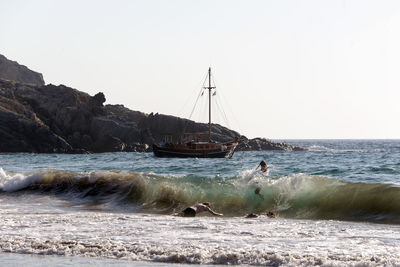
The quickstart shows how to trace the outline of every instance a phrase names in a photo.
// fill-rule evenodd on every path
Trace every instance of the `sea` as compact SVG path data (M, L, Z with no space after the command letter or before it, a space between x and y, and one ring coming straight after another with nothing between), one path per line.
M0 154L0 266L42 265L63 266L166 266L221 265L276 266L400 266L400 140L279 140L308 149L304 151L266 151L236 152L231 159L195 159L157 158L151 153L50 154L8 153ZM213 210L224 215L218 218L206 212L190 218L173 215L198 202L209 202ZM266 160L269 169L267 174L256 168L261 160ZM260 216L254 218L245 218L250 212ZM274 212L275 218L267 216L267 212Z

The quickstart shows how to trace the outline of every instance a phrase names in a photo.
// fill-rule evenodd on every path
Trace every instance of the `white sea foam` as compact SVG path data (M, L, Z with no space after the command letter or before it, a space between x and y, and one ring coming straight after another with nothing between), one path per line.
M400 264L398 257L400 250L398 234L400 226L325 221L310 221L261 218L254 219L236 218L218 218L206 216L191 218L137 214L102 213L92 212L71 212L62 214L40 213L35 214L23 212L16 214L2 210L1 215L0 242L0 251L7 252L49 255L78 256L175 263L217 264L283 265L302 266L317 265L332 266L355 265L369 266L394 265Z
M264 180L268 177L270 170L270 169L272 166L267 170L268 171L264 173L259 170L253 169L247 169L240 172L239 172L238 176L243 180L241 181L250 182L254 182L260 180Z
M8 173L1 168L0 169L0 189L4 191L11 192L19 190L28 186L36 181L40 180L43 176L43 174L39 172L37 173L30 174L16 173Z

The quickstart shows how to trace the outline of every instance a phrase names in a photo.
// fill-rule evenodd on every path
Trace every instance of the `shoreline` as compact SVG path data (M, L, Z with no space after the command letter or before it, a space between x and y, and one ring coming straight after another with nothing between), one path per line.
M123 259L116 259L98 258L92 257L70 256L45 255L31 254L24 254L9 252L0 252L0 258L1 266L29 266L33 267L52 266L64 266L68 265L77 266L91 266L95 265L106 266L126 266L155 267L169 265L167 266L188 267L192 267L193 264L164 263L157 262L135 261ZM211 265L200 265L206 267ZM226 266L225 264L220 266Z
M364 266L393 265L399 264L397 256L399 248L393 243L396 239L393 235L400 227L365 223L352 223L336 221L279 220L234 218L226 220L218 218L201 217L197 218L178 218L166 216L144 216L121 214L101 214L92 212L85 215L74 213L59 215L43 215L53 229L62 220L65 225L74 224L82 225L88 219L108 231L100 236L95 237L96 230L88 226L69 232L70 239L65 239L53 230L44 236L32 236L26 232L20 237L16 238L11 235L6 236L2 242L0 256L1 266L26 266L61 265L91 266L95 265L118 266L188 266L267 265L282 266L289 265L305 266L314 265L334 265L351 266L355 264L364 264ZM39 222L32 230L44 227ZM41 220L42 215L35 215L37 221ZM153 229L155 224L160 226L158 230Z

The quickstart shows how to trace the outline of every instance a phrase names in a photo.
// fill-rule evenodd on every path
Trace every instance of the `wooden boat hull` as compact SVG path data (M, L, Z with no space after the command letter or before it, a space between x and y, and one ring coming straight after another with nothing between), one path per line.
M191 149L179 149L171 147L165 147L153 144L153 152L156 157L165 157L188 158L231 158L233 154L236 147L237 143L232 144L228 145L226 150L222 151L212 150L213 151L202 150L202 151Z

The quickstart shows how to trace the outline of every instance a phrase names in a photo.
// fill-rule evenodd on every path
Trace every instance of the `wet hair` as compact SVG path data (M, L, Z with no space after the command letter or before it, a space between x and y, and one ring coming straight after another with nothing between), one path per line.
M203 202L202 204L207 206L210 207L210 203L208 202Z

